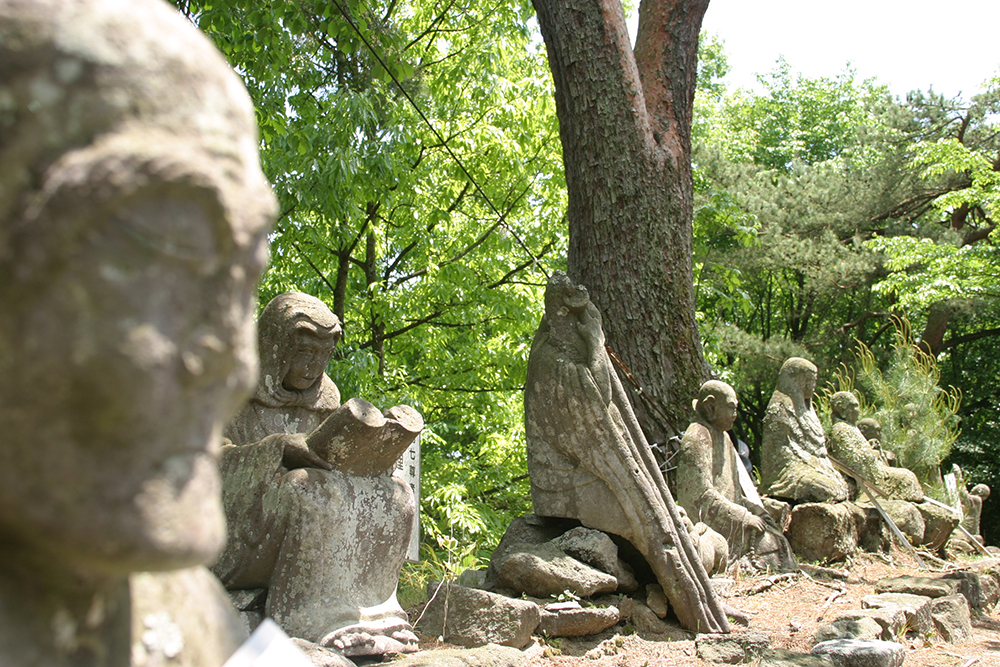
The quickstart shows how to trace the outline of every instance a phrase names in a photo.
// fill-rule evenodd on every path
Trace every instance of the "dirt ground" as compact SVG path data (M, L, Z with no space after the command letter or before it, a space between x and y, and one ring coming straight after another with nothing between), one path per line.
M771 647L808 653L813 644L812 635L818 627L834 620L841 612L861 608L861 598L874 592L875 585L880 579L904 575L927 576L927 570L918 570L909 555L897 552L890 556L863 554L848 562L834 567L845 579L796 575L789 578L741 575L732 571L732 588L722 596L728 604L746 613L751 619L748 627L734 625L734 632L764 632L772 638ZM697 658L693 639L683 638L683 632L675 642L647 641L636 635L615 635L613 630L622 631L619 626L604 634L584 640L560 639L538 644L526 651L526 664L549 667L652 667L658 665L694 666L711 664ZM1000 611L995 607L990 613L973 619L974 635L972 640L961 644L944 643L939 637L903 640L907 647L906 666L935 667L1000 667Z

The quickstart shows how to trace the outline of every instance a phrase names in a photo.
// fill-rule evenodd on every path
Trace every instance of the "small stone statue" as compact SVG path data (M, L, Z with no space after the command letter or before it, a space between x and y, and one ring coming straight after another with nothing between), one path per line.
M847 499L849 489L847 483L828 459L823 428L812 404L817 378L817 368L806 359L794 357L786 360L780 369L778 381L764 417L761 453L761 494L796 502L842 501Z
M857 423L858 428L866 439L871 447L877 451L881 460L887 465L891 467L895 467L897 462L897 457L893 452L883 446L883 436L882 427L878 420L869 417L860 419Z
M566 275L557 271L549 280L545 294L545 313L531 347L525 391L525 422L533 504L538 516L573 518L594 529L616 534L628 539L647 560L683 626L701 632L729 632L726 611L711 588L699 552L655 462L606 351L600 316L585 287L574 285Z
M727 432L736 420L738 402L735 392L728 383L712 380L703 384L693 405L695 418L683 435L676 464L677 501L694 520L702 521L726 539L731 559L750 554L752 562L763 569L789 570L797 568L789 545L763 506L750 502L741 489L737 453Z
M229 527L229 542L215 570L228 589L268 588L266 611L289 635L339 649L351 656L380 655L415 651L418 643L396 598L396 586L406 552L415 509L412 491L404 481L392 475L395 462L421 430L424 421L413 408L398 405L384 414L367 402L355 398L340 406L340 393L325 371L342 330L338 319L322 301L306 294L286 293L270 301L258 320L261 378L254 396L225 432L231 443L222 451L223 495Z
M967 488L964 472L956 463L952 468L957 484L957 490L963 513L961 524L965 531L956 530L951 535L947 545L947 551L951 553L968 554L981 553L970 541L975 540L981 545L985 543L980 533L980 524L984 501L991 495L991 488L985 484L976 484L971 490Z
M914 473L904 468L893 468L888 466L879 455L879 450L873 447L856 424L860 414L860 404L854 393L841 391L834 394L830 400L833 425L828 445L830 454L843 463L856 471L887 494L889 498L918 503L923 501L923 490Z
M167 4L158 0L0 0L0 335L0 428L4 432L0 463L0 664L15 667L221 666L246 637L222 587L203 565L215 561L225 537L217 458L222 427L250 391L255 377L253 338L254 295L276 206L259 164L253 107L240 81L211 43Z

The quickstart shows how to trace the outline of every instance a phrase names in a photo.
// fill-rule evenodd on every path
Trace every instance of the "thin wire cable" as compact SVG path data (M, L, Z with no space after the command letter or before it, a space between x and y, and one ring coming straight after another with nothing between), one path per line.
M536 268L545 275L546 279L550 278L549 274L541 265L538 258L533 254L526 244L507 222L506 217L495 205L466 167L461 159L454 153L445 139L423 112L416 102L405 89L380 54L361 31L342 5L339 0L331 0L349 25L383 68L396 86L444 148L450 157L459 167L498 218L499 223L508 231L517 243L531 259Z

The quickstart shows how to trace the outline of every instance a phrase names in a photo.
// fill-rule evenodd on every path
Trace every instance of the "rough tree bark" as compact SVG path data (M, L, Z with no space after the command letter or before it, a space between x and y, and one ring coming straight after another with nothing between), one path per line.
M642 0L635 51L631 48L620 0L534 0L554 79L569 199L569 274L573 281L585 285L602 314L609 346L621 357L666 418L661 420L633 393L630 397L642 427L653 442L681 432L687 426L691 402L701 382L709 376L696 326L692 268L692 186L690 155L690 130L696 74L698 36L708 0Z

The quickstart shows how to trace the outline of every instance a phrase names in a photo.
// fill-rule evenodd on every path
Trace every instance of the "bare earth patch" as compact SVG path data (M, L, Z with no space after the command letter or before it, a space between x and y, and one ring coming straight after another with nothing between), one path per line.
M734 632L764 632L772 638L771 647L808 653L813 644L812 635L818 627L834 620L841 612L861 608L861 598L874 592L875 584L883 578L907 575L926 576L929 571L917 569L913 560L906 554L894 552L891 558L866 553L834 568L847 577L840 579L796 575L789 577L748 576L733 572L734 585L723 597L728 604L750 615L749 627L734 626ZM616 635L614 630L621 631L620 626L602 635L584 640L549 640L526 650L526 664L556 667L652 667L658 665L694 666L711 665L697 657L693 639L680 638L673 641L648 641L636 635ZM924 639L899 639L908 647L904 665L926 667L1000 667L1000 614L994 608L990 614L973 619L973 640L960 644L948 644L935 637Z

